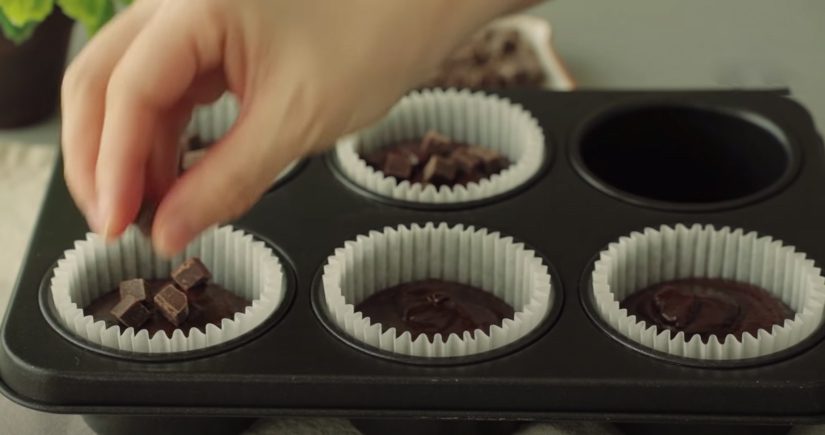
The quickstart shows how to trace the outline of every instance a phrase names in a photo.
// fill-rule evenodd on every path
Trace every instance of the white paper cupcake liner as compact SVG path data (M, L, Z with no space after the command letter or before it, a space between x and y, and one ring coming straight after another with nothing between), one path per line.
M236 121L240 111L240 107L236 98L230 93L226 93L210 105L200 106L195 109L183 139L184 147L181 166L184 170L192 166L206 153L206 149L200 149L192 150L186 149L186 139L195 136L208 143L219 139L225 135ZM273 184L289 174L296 166L299 161L293 161L273 179Z
M381 232L374 231L347 242L328 259L322 278L324 300L331 320L352 338L375 348L398 354L419 357L458 357L483 353L512 343L536 328L547 316L553 304L551 278L547 267L535 253L509 237L471 226L439 224L428 223L424 226L415 225L384 228ZM514 319L505 319L501 325L493 325L487 333L479 329L464 332L462 336L451 334L446 338L437 333L431 341L424 333L414 339L409 331L399 333L393 328L385 329L354 309L356 305L376 292L406 282L422 280L428 278L441 279L470 285L489 291L512 306L515 312Z
M117 242L108 244L96 234L88 234L84 240L75 242L74 248L66 251L63 259L59 260L51 282L51 294L59 321L69 331L81 338L113 350L150 354L186 352L218 345L247 333L265 321L280 305L284 298L286 286L281 264L270 248L250 235L227 226L206 230L180 254L169 261L155 255L150 240L132 225ZM251 301L251 305L231 318L224 319L219 326L208 324L203 332L194 327L189 330L176 329L170 338L162 330L150 336L147 330L115 325L107 327L106 323L83 313L83 308L89 305L93 300L116 287L120 281L132 278L168 278L171 271L189 257L199 257L213 275L212 281Z
M414 92L403 98L383 119L373 126L339 140L335 151L340 168L345 176L364 189L392 199L424 203L458 203L484 199L506 192L523 184L539 171L545 158L545 141L543 132L530 113L506 99L478 92L447 90L424 90ZM512 162L508 168L477 183L462 185L437 187L433 185L396 180L369 166L359 153L367 152L405 140L422 138L428 130L435 130L457 141L478 145L496 150L507 157Z
M812 334L821 325L825 300L825 280L812 260L806 258L805 254L770 237L726 227L720 229L696 224L690 227L679 225L672 227L648 228L621 238L602 251L592 273L592 290L596 309L600 317L622 335L643 346L675 356L703 360L738 360L769 355L793 346ZM624 298L636 291L660 282L684 278L721 278L750 284L763 288L789 306L795 313L794 317L768 330L760 329L755 337L747 332L738 340L733 334L722 337L711 336L705 344L697 333L687 338L682 331L675 333L638 320L619 305Z

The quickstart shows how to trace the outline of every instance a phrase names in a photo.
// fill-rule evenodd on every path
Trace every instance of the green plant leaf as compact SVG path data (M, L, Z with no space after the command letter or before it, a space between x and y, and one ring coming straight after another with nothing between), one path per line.
M97 32L114 14L113 0L57 0L57 3L66 15L78 21L85 27L87 32L90 36Z
M31 36L38 24L37 22L32 21L20 26L14 25L7 17L1 7L0 10L0 30L2 30L2 35L9 40L18 45L25 41Z
M15 26L22 28L32 22L38 23L42 21L52 12L54 4L54 0L0 0L0 8L4 13L9 22Z

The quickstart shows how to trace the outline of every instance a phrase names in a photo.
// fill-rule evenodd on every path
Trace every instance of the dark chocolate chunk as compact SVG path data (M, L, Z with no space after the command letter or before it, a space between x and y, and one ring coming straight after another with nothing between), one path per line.
M211 274L204 264L197 257L193 257L186 260L172 272L171 277L182 290L187 291L193 288L206 283L211 278Z
M513 318L514 312L512 307L491 293L468 285L434 279L418 281L402 284L376 292L357 305L355 309L375 323L381 323L383 330L396 327L397 335L409 330L414 338L421 334L425 334L431 338L438 332L445 338L453 333L461 335L466 331L482 330L486 333L492 325L500 325L505 318Z
M409 178L412 173L413 165L409 157L402 152L394 151L396 152L388 152L383 166L382 171L385 175L395 177L399 179L404 179Z
M124 326L129 327L138 328L148 320L151 314L149 310L138 300L134 297L130 295L121 298L119 302L115 306L111 308L110 313Z
M369 165L375 168L382 168L386 159L387 153L387 148L380 148L378 149L366 154L363 154L362 157Z
M508 163L506 158L496 151L488 148L480 147L469 147L466 152L481 159L485 172L489 175L495 174L507 167Z
M466 148L459 148L451 154L451 157L461 171L466 174L471 174L479 170L482 164L482 160L478 157L472 154L467 152Z
M746 331L755 337L759 329L771 330L773 325L782 323L793 316L793 311L782 302L767 291L754 285L727 280L704 278L692 278L669 281L653 285L629 295L620 303L621 307L627 309L629 314L652 325L675 332L683 331L688 339L697 333L705 341L713 334L721 341L730 333L740 339Z
M156 309L149 309L151 314L148 320L139 328L148 332L151 337L158 331L164 331L169 337L176 328L186 331L192 328L196 328L203 332L208 324L220 325L223 319L232 318L237 312L242 312L250 305L249 301L218 285L210 283L205 286L196 288L187 293L190 313L185 322L176 326L171 323ZM119 289L115 288L92 301L84 310L84 315L91 315L97 321L104 321L109 325L114 325L119 323L118 319L111 313L112 308L120 301ZM170 280L147 280L150 296L154 295L163 287L170 284ZM151 296L148 303L153 303Z
M127 296L130 296L134 298L138 301L143 302L149 299L149 290L146 281L140 278L133 279L122 281L119 285L119 293L122 299Z
M421 141L405 140L361 155L368 165L388 176L392 176L400 181L406 180L412 183L431 183L441 185L467 185L497 173L509 166L509 160L498 152L473 145L456 142L445 136L434 131L429 131ZM441 159L432 162L434 156ZM404 161L403 156L409 161ZM388 163L390 156L392 161Z
M178 326L186 320L189 314L189 308L187 295L172 284L166 284L154 297L154 302L156 307L167 320L174 325Z
M449 138L433 130L429 130L424 136L421 141L420 149L422 153L429 156L436 155L441 155L445 156L450 154L456 147Z
M439 185L451 183L455 179L457 170L456 164L449 158L437 156L432 156L424 167L422 177L422 181L426 183L430 183Z

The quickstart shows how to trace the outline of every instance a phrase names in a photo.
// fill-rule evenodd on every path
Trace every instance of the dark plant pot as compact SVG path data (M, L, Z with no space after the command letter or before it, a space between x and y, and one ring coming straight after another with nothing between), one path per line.
M35 31L32 37L19 46L0 36L0 128L20 127L38 122L49 116L56 110L61 80L65 64L71 30L73 22L57 9Z

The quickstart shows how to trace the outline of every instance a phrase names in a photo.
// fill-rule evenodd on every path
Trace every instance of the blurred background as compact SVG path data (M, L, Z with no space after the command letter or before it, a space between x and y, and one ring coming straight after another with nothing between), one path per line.
M556 0L540 4L526 12L547 19L552 26L556 50L580 89L672 89L789 88L793 96L810 110L820 130L825 124L825 0L621 0ZM69 59L84 45L86 30L61 16L50 16L31 38L29 54L21 54L9 41L0 41L0 202L0 311L4 312L55 157L59 138L59 117L53 112L54 102L47 97L55 92L64 56ZM0 397L0 428L22 428L14 433L82 433L82 424L77 418L42 414L15 406ZM25 119L10 119L32 108L36 103L47 107L26 115ZM27 80L20 80L20 68L28 68ZM530 433L565 433L547 428ZM591 432L601 429L589 426L575 430ZM101 24L87 17L86 27ZM18 74L11 74L11 62L18 62L13 68ZM803 433L815 433L816 428L807 428Z

